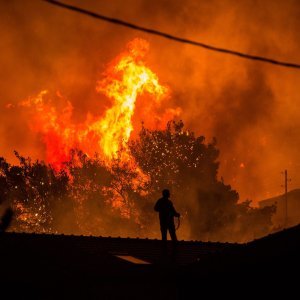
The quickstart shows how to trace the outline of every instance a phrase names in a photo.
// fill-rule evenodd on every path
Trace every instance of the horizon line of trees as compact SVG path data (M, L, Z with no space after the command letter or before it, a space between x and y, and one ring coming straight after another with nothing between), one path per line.
M42 161L26 158L15 152L19 165L12 165L0 156L0 202L13 208L14 216L10 230L15 231L94 235L144 237L159 237L159 224L153 208L155 202L164 188L169 188L176 207L183 217L179 238L199 240L242 242L263 236L273 231L271 217L275 212L275 206L260 208L252 207L249 200L239 203L239 194L228 185L218 179L219 153L215 139L209 143L205 143L205 138L185 129L183 122L170 121L164 130L152 130L142 127L138 138L128 143L130 153L136 164L127 164L116 158L109 169L99 156L88 157L79 150L72 150L70 161L66 162L61 170L57 171L51 166ZM141 180L141 172L146 176L148 180Z

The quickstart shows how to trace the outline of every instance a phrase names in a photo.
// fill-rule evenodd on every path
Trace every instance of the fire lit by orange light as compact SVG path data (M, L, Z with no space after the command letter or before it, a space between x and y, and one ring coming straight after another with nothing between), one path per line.
M127 45L127 49L111 62L104 74L104 78L97 83L96 90L105 95L112 100L112 106L104 112L103 117L88 116L83 124L75 124L71 121L73 106L58 93L57 94L58 100L68 103L61 111L51 101L47 99L49 94L46 90L41 92L38 96L22 102L20 106L30 107L32 114L31 129L41 135L46 149L46 161L58 169L62 168L63 163L69 160L71 149L79 149L91 157L97 152L109 167L112 159L119 155L120 160L128 161L132 160L128 151L127 143L133 130L132 118L135 112L136 101L139 96L145 93L149 94L153 103L146 103L142 104L150 110L156 105L159 106L163 99L167 99L168 92L168 88L160 84L157 75L145 65L145 57L148 51L149 45L147 41L140 39L135 39ZM162 120L158 127L164 128L165 124L165 118L171 119L180 113L179 108L168 109L164 112L164 116L158 116L156 111L147 111L150 124L152 119Z
M133 129L132 122L132 117L134 113L137 96L145 92L150 93L155 101L159 101L167 94L167 89L163 86L159 84L157 75L152 72L149 68L144 65L144 58L149 46L145 40L135 39L128 46L128 50L120 55L109 67L106 73L106 77L102 81L98 82L97 91L102 92L107 96L113 100L113 106L106 111L104 118L93 124L93 129L101 134L101 138L100 143L100 147L107 158L111 159L116 156L121 147L126 151L129 138Z

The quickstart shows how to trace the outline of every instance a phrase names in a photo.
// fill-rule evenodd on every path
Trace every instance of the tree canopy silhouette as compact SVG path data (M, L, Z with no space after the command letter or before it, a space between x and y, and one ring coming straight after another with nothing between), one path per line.
M216 139L206 143L204 136L198 136L184 128L183 121L168 123L164 130L149 130L143 126L137 139L129 142L129 150L136 163L125 163L116 157L109 168L96 153L94 157L88 157L79 150L72 150L70 161L66 162L63 169L59 171L41 161L33 161L29 158L25 158L15 153L19 161L19 165L11 165L4 158L0 158L0 199L7 202L14 210L14 219L11 230L34 232L53 232L100 235L119 235L149 237L157 237L159 229L153 209L153 205L164 188L171 189L171 198L184 217L179 237L190 239L228 241L244 241L259 237L270 232L272 226L271 219L275 207L253 208L250 201L239 202L239 194L217 177L219 165Z
M252 208L249 200L238 204L239 196L237 192L217 178L219 165L218 158L219 153L215 138L209 143L205 143L205 138L185 129L182 121L177 122L173 121L168 124L165 130L149 130L143 127L137 140L130 143L131 151L144 172L150 175L151 181L148 198L153 199L157 193L167 186L172 192L180 211L185 212L185 219L183 223L193 238L204 240L246 240L267 234L272 226L271 217L274 212L274 207L269 207L265 209Z

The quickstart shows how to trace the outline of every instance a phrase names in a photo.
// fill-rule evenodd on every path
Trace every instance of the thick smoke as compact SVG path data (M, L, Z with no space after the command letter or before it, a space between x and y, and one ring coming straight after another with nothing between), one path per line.
M172 91L169 107L182 107L182 118L188 127L210 139L216 136L220 150L220 177L239 191L242 200L249 198L256 201L281 192L281 170L288 169L293 180L290 187L299 187L300 181L297 171L299 167L299 150L300 108L298 99L299 71L240 59L173 42L112 25L54 7L42 1L15 1L0 1L0 23L1 43L0 72L1 106L0 149L1 155L13 160L13 149L17 150L24 155L43 158L43 148L37 136L29 132L27 116L19 110L11 110L4 107L9 103L13 105L44 89L59 91L73 103L76 121L84 120L88 112L101 112L110 105L109 101L95 92L95 84L109 61L116 56L128 41L135 37L141 37L149 40L151 49L148 64L158 75L161 81L169 86ZM281 1L257 1L247 0L240 2L232 0L222 1L136 1L65 1L88 9L174 34L228 48L290 61L299 62L300 41L299 37L300 21L300 4L297 0Z

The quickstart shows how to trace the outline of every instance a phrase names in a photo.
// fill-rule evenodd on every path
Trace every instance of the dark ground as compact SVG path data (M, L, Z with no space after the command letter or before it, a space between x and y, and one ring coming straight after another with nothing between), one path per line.
M56 235L5 233L0 236L1 273L1 294L8 295L2 299L146 299L203 299L219 297L250 298L269 298L282 295L284 299L299 299L299 275L300 225L244 245L217 243L189 242L179 242L176 251L168 243L168 256L163 256L161 242L156 240L112 238ZM130 255L150 263L151 264L136 264L123 260L115 255Z

